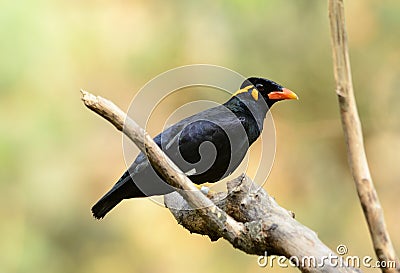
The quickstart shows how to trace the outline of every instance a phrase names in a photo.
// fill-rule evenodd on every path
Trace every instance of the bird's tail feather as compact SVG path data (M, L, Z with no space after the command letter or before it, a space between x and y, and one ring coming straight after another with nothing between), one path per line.
M93 215L96 219L100 219L104 217L107 213L117 205L124 199L122 198L110 198L113 197L108 194L107 194L102 198L93 206L91 210L93 214Z
M91 209L94 217L97 219L101 219L111 210L117 205L124 199L144 196L140 191L132 180L128 171L126 171L118 181Z
M138 187L132 179L130 175L129 171L126 171L110 191L105 194L91 209L94 217L97 219L101 219L111 210L117 205L124 199L143 197L154 195L160 195L172 192L173 190L170 186L161 181L156 183L148 183L146 188L142 181L142 185L145 189L146 194ZM154 177L149 177L150 180L155 178ZM144 180L143 176L141 179Z
M94 217L97 219L101 219L111 210L117 205L124 199L126 198L130 190L129 186L134 183L129 183L130 177L128 172L125 172L121 178L118 181L91 209Z

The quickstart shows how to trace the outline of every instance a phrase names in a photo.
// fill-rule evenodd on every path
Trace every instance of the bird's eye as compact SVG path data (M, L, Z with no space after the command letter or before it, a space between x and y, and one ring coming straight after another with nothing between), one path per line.
M264 91L264 87L263 84L256 84L256 89L259 91Z

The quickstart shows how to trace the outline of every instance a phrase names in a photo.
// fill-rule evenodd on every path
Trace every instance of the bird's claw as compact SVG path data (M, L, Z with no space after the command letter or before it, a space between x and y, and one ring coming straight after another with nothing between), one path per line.
M209 194L210 190L210 188L205 186L201 186L200 189L200 190L203 194L207 196Z

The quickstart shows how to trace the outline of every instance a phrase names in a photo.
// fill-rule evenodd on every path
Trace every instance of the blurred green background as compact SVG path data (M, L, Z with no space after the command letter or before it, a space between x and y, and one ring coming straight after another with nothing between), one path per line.
M0 272L10 273L25 272L97 272L264 272L269 271L296 272L296 269L261 268L257 266L257 257L244 254L222 240L212 243L205 237L191 234L179 226L167 210L146 199L125 201L100 222L91 217L90 208L111 186L122 173L125 167L120 134L111 125L86 109L80 100L79 90L83 88L111 99L123 109L127 109L135 93L149 80L168 69L187 64L208 63L227 67L247 76L256 75L268 77L295 91L302 99L297 102L283 103L273 109L277 132L277 153L274 167L265 187L282 206L295 212L297 219L317 232L322 241L334 249L340 244L346 244L351 255L374 256L368 232L349 171L335 96L326 1L291 0L209 1L78 1L20 0L0 3L0 242ZM354 84L371 168L395 247L400 253L400 184L400 130L398 88L400 84L400 2L396 0L346 1L346 9Z

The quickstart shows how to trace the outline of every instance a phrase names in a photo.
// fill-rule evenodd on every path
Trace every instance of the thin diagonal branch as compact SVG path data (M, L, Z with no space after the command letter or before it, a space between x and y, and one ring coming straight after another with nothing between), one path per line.
M343 0L329 0L329 15L331 31L331 40L332 44L334 72L336 83L336 92L338 97L342 124L348 151L348 159L351 171L354 179L358 194L369 229L376 255L380 261L396 261L397 268L382 268L382 272L400 272L400 265L387 230L382 209L370 172L364 147L361 124L354 95L349 56Z

